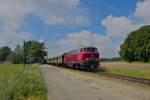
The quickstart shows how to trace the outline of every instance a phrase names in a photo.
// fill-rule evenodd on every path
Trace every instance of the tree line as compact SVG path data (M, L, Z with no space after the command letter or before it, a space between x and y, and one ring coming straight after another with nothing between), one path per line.
M141 61L146 62L150 61L150 25L145 25L147 26L144 26L135 31L132 32L128 35L123 44L121 44L120 49L120 55L124 60L131 61Z
M100 61L103 62L107 62L118 61L122 61L122 58L120 57L113 57L111 58L100 58Z
M19 43L13 51L10 47L6 46L0 48L0 61L1 63L5 62L9 62L17 64L20 64L25 62L26 63L46 63L47 57L47 48L46 48L44 43L41 43L37 41L27 41L27 43L26 41L24 45L21 45Z

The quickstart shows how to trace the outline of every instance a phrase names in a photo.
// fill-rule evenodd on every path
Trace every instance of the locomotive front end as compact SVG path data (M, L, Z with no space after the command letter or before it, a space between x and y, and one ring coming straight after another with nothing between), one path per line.
M95 70L99 65L99 53L97 48L93 47L84 47L86 48L81 48L81 62L82 60L81 66L82 66L87 69Z

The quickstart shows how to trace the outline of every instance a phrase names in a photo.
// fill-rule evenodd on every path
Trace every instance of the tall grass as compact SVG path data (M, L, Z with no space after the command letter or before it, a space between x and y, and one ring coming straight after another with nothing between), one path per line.
M29 65L24 68L20 65L0 65L0 100L47 100L47 92L43 83L42 77L38 68L38 67L31 65Z
M129 68L123 68L119 67L121 68L109 67L101 67L97 69L99 70L97 71L109 73L122 75L135 77L139 78L143 78L150 79L150 70L135 69Z

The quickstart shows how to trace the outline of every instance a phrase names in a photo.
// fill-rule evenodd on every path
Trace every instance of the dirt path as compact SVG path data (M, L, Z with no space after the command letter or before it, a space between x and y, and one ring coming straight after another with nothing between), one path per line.
M52 66L46 65L41 65L40 67L46 83L48 91L48 96L49 100L150 100L150 91L148 91L141 89L136 89L127 85L123 84L119 84L103 79L97 80L93 78L89 77L85 75L81 75L74 72L66 71L66 69L64 69Z

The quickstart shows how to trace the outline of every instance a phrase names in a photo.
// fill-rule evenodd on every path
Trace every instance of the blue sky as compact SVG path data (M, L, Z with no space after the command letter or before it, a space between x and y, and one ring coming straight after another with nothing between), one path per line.
M44 37L46 37L50 35L49 33L51 32L54 33L60 33L65 34L70 32L74 32L84 30L91 30L91 31L103 34L105 33L105 29L100 23L101 21L109 15L118 16L127 16L133 12L134 12L136 5L137 0L130 0L130 3L129 0L123 0L119 2L117 1L119 0L93 0L95 1L87 0L82 0L80 4L83 8L87 11L90 22L90 24L86 25L81 25L69 27L65 25L52 25L46 24L37 16L31 14L26 17L26 21L30 26L25 29L30 31L34 34L39 37L39 38L43 36L44 33ZM47 38L48 40L50 39L48 38Z
M52 57L76 48L84 46L96 46L101 54L102 57L115 57L120 55L118 53L120 44L123 42L126 37L130 32L135 30L141 26L150 23L150 15L148 10L150 2L149 0L89 0L28 0L24 1L16 0L0 0L0 27L1 25L0 32L0 46L8 45L13 48L18 44L22 42L22 40L37 40L41 42L45 42L47 47L49 48L49 56Z

